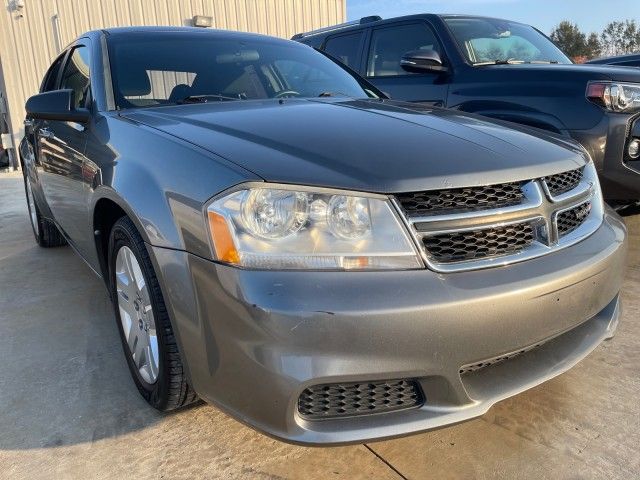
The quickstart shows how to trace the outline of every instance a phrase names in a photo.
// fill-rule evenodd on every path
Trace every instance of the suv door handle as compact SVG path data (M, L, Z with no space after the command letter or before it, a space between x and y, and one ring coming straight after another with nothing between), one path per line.
M46 128L41 128L40 130L39 128L39 133L40 137L48 139L53 139L55 136L54 132Z

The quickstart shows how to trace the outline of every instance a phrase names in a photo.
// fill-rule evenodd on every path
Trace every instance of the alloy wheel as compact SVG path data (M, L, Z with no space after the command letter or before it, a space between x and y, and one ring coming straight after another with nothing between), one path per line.
M158 377L159 359L158 341L154 316L147 285L137 258L131 249L123 245L118 251L115 264L115 272L118 306L123 330L134 364L143 380L149 384L155 383Z

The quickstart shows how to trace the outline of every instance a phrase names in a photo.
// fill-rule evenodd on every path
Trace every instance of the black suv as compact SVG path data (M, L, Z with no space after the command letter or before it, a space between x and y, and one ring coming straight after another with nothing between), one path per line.
M293 39L310 45L336 57L393 98L462 110L548 130L577 140L586 148L597 166L606 198L613 204L621 207L637 203L640 198L640 71L635 68L594 65L575 65L542 33L531 26L506 20L462 15L421 14L384 20L376 15L337 26L295 35Z
M640 67L640 53L633 54L628 54L616 56L599 58L597 59L591 60L585 63L592 64L601 64L621 66Z

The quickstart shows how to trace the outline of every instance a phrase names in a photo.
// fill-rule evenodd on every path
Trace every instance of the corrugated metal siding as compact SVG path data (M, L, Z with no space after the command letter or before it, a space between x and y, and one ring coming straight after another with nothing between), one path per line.
M147 25L190 25L194 15L212 16L214 28L229 29L262 33L290 39L293 34L343 22L346 16L346 0L24 0L24 8L20 10L15 9L15 0L2 0L3 7L0 11L0 60L2 64L12 130L16 140L22 135L21 124L24 114L24 103L29 96L37 92L42 78L48 67L60 50L83 32L94 29L116 26Z

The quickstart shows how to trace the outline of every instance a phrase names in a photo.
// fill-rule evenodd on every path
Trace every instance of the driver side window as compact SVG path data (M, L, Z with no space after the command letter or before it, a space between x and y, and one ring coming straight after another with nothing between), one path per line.
M40 93L42 93L54 90L57 88L57 81L59 72L62 64L66 54L67 53L63 53L56 59L47 72L44 78L41 86Z
M414 23L374 29L372 33L367 69L367 77L383 77L405 75L412 75L401 67L400 62L402 56L409 51L420 50L433 50L441 54L441 50L438 40L429 26L424 23Z
M74 108L84 107L89 93L90 76L89 67L89 49L85 46L79 46L74 48L69 56L63 71L59 89L70 89L74 91Z

